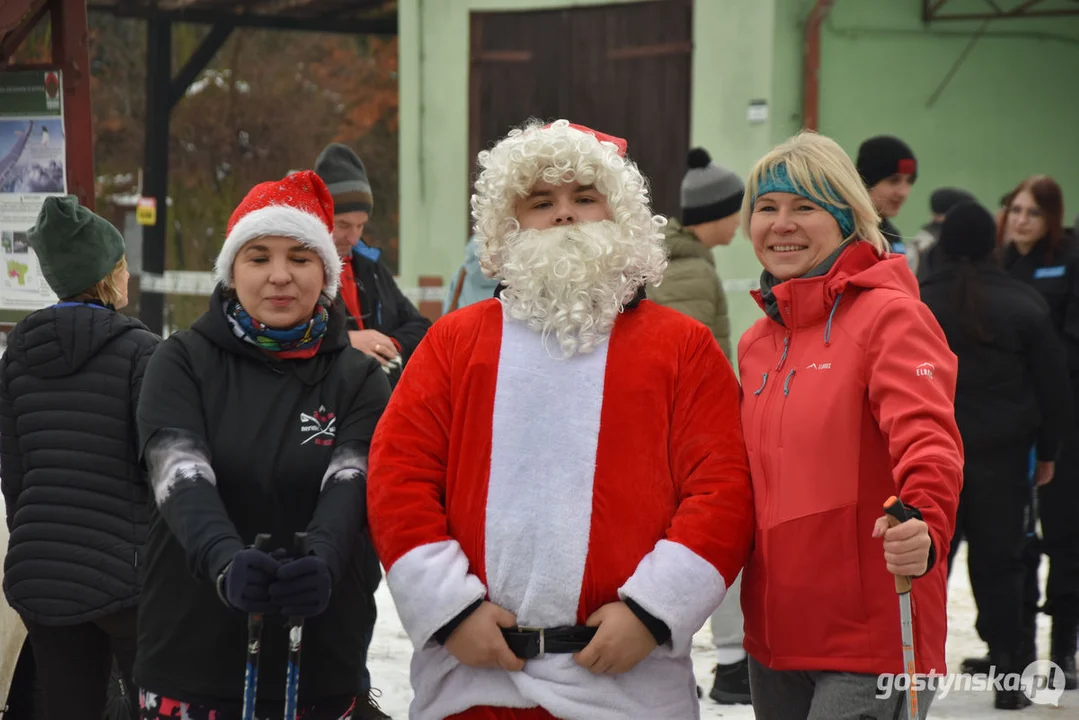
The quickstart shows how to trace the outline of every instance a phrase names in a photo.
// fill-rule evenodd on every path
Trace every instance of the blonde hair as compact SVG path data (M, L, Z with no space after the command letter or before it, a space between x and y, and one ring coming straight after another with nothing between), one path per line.
M76 298L91 299L96 299L106 304L115 306L125 297L125 290L120 287L119 278L122 273L127 270L126 256L122 256L108 275L86 291L79 294Z
M854 219L854 232L845 241L853 238L868 242L881 254L887 252L888 245L879 228L880 217L852 160L834 140L811 131L802 131L774 148L757 162L749 175L741 212L743 226L748 229L760 186L774 170L783 165L791 181L805 196L824 206L831 205L843 210L850 210Z

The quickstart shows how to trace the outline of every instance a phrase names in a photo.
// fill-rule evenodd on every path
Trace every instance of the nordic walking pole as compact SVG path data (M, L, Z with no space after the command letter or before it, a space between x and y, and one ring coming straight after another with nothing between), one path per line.
M911 577L895 575L895 587L899 600L900 608L904 666L908 679L907 702L907 720L919 720L918 700L915 679L915 662L911 602L910 595L912 586ZM894 527L911 518L897 497L891 496L884 505L884 511L889 520L889 527Z
M248 613L248 639L242 716L243 720L255 720L255 707L263 622L263 613ZM265 550L269 545L271 538L270 534L259 534L255 536L254 549Z
M296 720L302 639L303 617L290 617L288 621L289 639L289 645L286 684L286 696L283 720ZM298 532L294 534L293 558L305 557L307 550L307 533Z

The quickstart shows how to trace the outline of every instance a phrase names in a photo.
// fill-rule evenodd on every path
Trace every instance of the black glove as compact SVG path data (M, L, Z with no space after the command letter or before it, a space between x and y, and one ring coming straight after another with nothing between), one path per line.
M332 587L332 579L327 565L323 560L313 555L308 555L284 563L277 569L276 578L269 586L270 600L280 608L280 613L287 617L311 617L324 612L328 606Z
M264 551L251 548L247 548L237 553L223 571L218 580L218 593L222 600L231 607L249 613L274 613L279 609L271 600L270 587L281 564Z

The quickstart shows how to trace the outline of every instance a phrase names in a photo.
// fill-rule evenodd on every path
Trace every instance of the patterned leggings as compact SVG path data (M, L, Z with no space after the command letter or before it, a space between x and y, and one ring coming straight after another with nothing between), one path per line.
M221 710L203 706L197 706L184 703L152 693L139 691L140 720L241 720L242 710ZM349 720L355 707L355 697L347 700L325 702L315 705L299 708L297 717L306 720ZM281 710L277 709L277 715L257 715L256 720L273 720L280 717ZM257 712L266 712L260 705Z

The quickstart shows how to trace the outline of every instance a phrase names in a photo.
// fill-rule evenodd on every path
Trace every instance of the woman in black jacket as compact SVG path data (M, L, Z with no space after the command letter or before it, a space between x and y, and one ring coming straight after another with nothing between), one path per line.
M1003 266L1011 276L1028 284L1048 302L1053 324L1067 351L1071 383L1073 416L1079 418L1079 241L1063 229L1063 197L1059 185L1049 176L1034 176L1024 181L1005 197L1005 211L998 235ZM1063 669L1066 690L1079 688L1076 675L1076 637L1079 630L1079 435L1074 427L1065 437L1056 471L1058 481L1039 489L1039 511L1042 533L1040 544L1030 555L1028 574L1031 613L1035 612L1038 593L1038 567L1042 552L1049 557L1050 564L1044 604L1040 611L1052 617L1050 659ZM1033 614L1028 624L1033 628Z
M26 624L49 717L100 720L114 655L129 688L134 658L141 550L147 534L147 486L137 456L135 410L144 369L159 340L138 321L115 311L127 304L127 274L123 237L115 228L70 197L49 197L28 237L46 279L61 302L28 315L14 327L0 365L0 472L11 537L4 570L4 594ZM133 692L129 697L132 713L136 706Z
M377 581L362 563L370 545L366 521L366 460L372 433L390 395L389 381L377 361L350 347L344 314L334 302L340 269L331 234L334 204L320 178L307 170L254 187L233 214L215 267L218 283L207 312L189 329L168 337L148 367L138 413L142 453L148 465L153 496L135 673L144 718L186 717L228 719L239 715L243 697L248 613L266 613L257 690L259 718L280 718L285 697L288 616L306 617L298 701L305 720L338 720L353 711L366 617L374 613L367 587ZM294 534L307 533L306 545L294 553ZM254 547L259 534L270 535L265 547Z
M921 284L922 298L936 316L959 363L955 408L965 453L964 479L948 568L962 539L967 541L970 582L978 610L977 631L990 648L990 660L1000 671L1021 673L1031 660L1024 645L1024 558L1031 508L1028 469L1032 447L1036 454L1035 483L1043 487L1053 479L1054 465L1069 425L1068 378L1065 351L1052 324L1047 304L1035 291L998 268L992 260L995 243L995 222L988 211L973 202L954 206L943 222L938 245L943 263ZM1031 704L1022 691L997 692L996 708L1013 709Z

